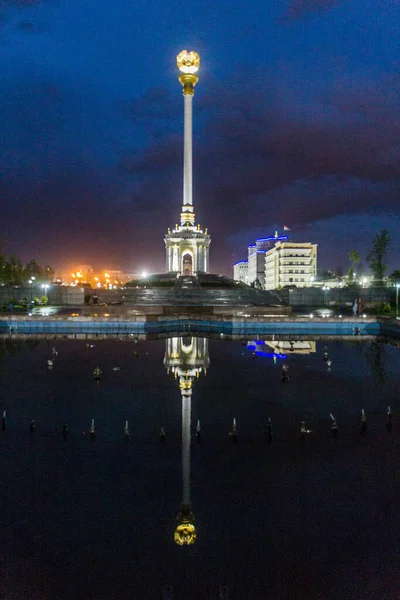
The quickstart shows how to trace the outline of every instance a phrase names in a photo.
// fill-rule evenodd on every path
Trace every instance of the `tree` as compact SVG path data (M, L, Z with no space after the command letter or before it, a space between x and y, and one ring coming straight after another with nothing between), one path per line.
M6 269L7 261L7 257L4 251L4 240L0 238L0 283L7 283L7 276Z
M25 269L25 278L28 279L34 277L39 280L39 279L43 277L43 270L39 263L36 260L32 259L26 264Z
M381 230L381 232L374 237L372 243L372 247L367 254L366 259L373 273L374 281L382 285L385 272L387 268L385 261L387 257L389 244L391 239L388 230Z
M389 276L389 280L391 284L400 284L400 270L394 270Z
M347 278L350 283L354 280L355 272L355 268L356 264L360 263L360 255L358 251L354 249L353 249L349 251L349 259L351 263L351 265L347 274Z
M17 285L23 283L24 270L23 265L20 259L16 255L12 255L6 262L4 270L5 274L5 283L13 285Z
M53 281L55 272L52 266L48 264L47 263L44 267L43 272L44 270L44 276L47 281Z
M321 281L331 280L335 278L335 273L330 270L323 270L323 269L319 271L319 279L323 280Z

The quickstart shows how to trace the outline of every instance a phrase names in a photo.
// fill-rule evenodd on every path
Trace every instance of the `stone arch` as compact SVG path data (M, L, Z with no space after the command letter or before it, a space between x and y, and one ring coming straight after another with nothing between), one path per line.
M193 257L192 253L186 250L185 250L182 255L182 270L181 268L182 275L187 276L192 276L193 274Z

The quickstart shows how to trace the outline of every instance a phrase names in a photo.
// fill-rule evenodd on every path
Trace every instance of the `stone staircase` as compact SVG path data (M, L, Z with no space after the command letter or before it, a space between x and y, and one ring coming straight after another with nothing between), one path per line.
M122 304L125 306L157 306L277 306L285 304L278 296L268 291L256 290L252 288L245 288L209 289L196 285L195 283L181 282L181 286L168 287L164 288L160 287L154 288L129 288L125 289L122 297Z

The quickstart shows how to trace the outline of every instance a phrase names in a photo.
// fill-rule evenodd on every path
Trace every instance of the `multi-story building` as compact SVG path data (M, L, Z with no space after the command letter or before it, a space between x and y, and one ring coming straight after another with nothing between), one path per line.
M317 244L278 241L272 248L265 253L265 258L264 289L276 289L288 285L295 285L298 287L306 287L311 285L316 276L317 262Z
M235 281L239 281L247 284L248 282L248 261L240 261L236 263L235 263L233 267L233 277Z
M270 236L265 238L258 238L254 244L248 246L248 257L247 261L240 261L234 265L234 279L252 285L258 285L262 288L264 288L265 271L265 253L279 241L287 241L289 236L278 236L277 231L274 236Z

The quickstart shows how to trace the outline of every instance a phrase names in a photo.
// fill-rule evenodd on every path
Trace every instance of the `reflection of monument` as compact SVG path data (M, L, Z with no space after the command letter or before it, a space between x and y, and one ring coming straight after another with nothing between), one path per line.
M208 340L204 338L171 338L166 340L166 349L164 361L167 372L171 371L179 382L182 400L182 478L183 488L181 508L177 518L178 523L174 535L174 541L181 546L193 544L196 540L195 518L191 510L190 491L190 456L191 434L191 398L193 384L203 370L205 371L209 364L208 345Z
M180 219L180 225L176 225L171 233L170 229L164 238L166 250L166 271L175 272L180 275L194 275L200 272L209 272L209 256L210 236L200 228L200 225L195 226L195 214L193 209L192 186L192 100L194 93L194 88L198 80L197 72L200 65L200 57L196 52L183 50L177 57L177 65L180 72L179 80L183 87L184 103L184 150L183 173L183 204Z
M279 358L286 359L288 354L292 353L295 354L308 354L316 352L316 342L308 340L299 340L295 341L283 340L255 340L247 343L247 348L254 351L256 355L274 358Z

